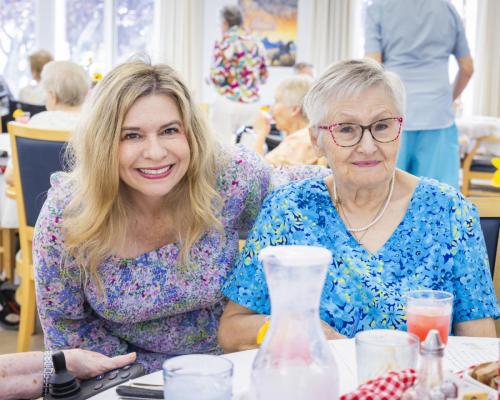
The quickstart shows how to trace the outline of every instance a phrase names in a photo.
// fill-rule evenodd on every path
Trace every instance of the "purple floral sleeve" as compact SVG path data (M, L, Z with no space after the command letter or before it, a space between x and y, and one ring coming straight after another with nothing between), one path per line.
M37 302L40 319L45 335L45 344L48 349L83 348L109 355L121 354L127 352L127 344L115 336L109 335L103 322L87 304L82 288L84 284L83 275L73 261L63 255L62 220L62 211L69 199L69 188L64 185L60 175L53 175L51 181L52 187L49 191L47 200L44 205L37 221L33 243L33 259L34 265Z

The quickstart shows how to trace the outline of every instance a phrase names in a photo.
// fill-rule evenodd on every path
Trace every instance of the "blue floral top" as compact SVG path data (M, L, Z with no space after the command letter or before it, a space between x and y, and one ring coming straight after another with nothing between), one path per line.
M286 185L268 196L235 266L223 287L223 292L230 300L259 313L270 314L270 305L268 291L262 266L257 257L263 247L277 245L320 245L333 251L333 262L329 267L321 299L320 317L342 334L351 337L358 331L379 328L391 328L406 330L404 293L412 289L427 288L445 290L454 294L453 323L489 317L499 318L500 312L492 283L484 240L475 207L451 187L423 177L416 187L404 218L383 247L373 254L360 245L348 231L337 213L323 178L314 178Z

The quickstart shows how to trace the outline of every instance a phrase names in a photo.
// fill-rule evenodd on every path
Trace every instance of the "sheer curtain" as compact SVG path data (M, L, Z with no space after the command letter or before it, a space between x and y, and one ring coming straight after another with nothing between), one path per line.
M176 69L186 80L194 96L195 101L199 101L201 96L203 73L202 69L203 61L203 0L157 0L156 7L155 24L158 28L155 39L155 62L167 63Z
M500 1L496 0L483 0L478 3L477 38L475 61L474 115L486 115L500 117L500 47L498 44L498 38L500 38L500 25L497 20L500 15Z
M312 0L308 5L312 8L310 28L311 29L310 42L310 60L314 65L317 73L321 73L327 66L333 62L354 57L355 53L354 49L355 43L356 23L356 12L359 12L359 1L333 0Z

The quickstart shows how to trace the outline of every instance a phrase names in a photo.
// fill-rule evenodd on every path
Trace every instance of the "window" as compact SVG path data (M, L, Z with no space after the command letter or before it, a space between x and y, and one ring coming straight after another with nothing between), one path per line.
M5 79L14 95L16 96L20 87L26 86L29 82L31 78L28 56L34 49L35 37L35 31L34 27L35 23L35 4L34 0L0 0L0 73Z
M66 45L69 52L68 56L73 61L87 68L95 62L100 63L105 63L104 18L104 0L66 0L65 4L66 34Z
M153 24L154 0L117 0L116 7L117 50L117 62L123 62L135 53L146 53L151 56L152 50Z

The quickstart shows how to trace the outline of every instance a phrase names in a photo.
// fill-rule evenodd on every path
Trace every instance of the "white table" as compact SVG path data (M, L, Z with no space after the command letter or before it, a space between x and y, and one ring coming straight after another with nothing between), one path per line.
M444 369L456 372L464 369L470 365L498 359L499 355L499 339L487 338L450 337L445 354ZM341 395L353 391L357 387L356 365L355 346L354 339L329 341L336 359L339 372L340 389ZM229 359L234 363L233 391L234 399L241 400L246 399L246 394L250 386L250 377L252 362L258 350L250 350L224 355L224 357ZM155 390L163 386L163 372L159 371L133 381L139 384L155 386ZM106 400L119 399L114 388L92 398L96 400Z

